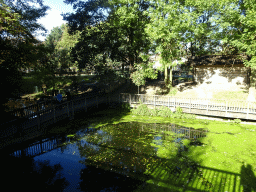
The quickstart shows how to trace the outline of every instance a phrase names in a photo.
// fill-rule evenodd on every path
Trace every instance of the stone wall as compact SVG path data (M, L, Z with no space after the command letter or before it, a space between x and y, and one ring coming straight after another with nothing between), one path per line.
M200 84L206 84L204 83L211 84L221 84L244 85L244 86L249 84L249 80L248 69L245 67L229 67L213 66L209 67L203 66L199 66L201 67L196 67L195 74L195 82L199 83Z

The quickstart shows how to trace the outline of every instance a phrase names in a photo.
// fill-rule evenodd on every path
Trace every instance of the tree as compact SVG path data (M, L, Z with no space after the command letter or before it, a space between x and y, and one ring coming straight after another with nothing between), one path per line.
M2 92L1 106L11 97L15 97L19 96L22 80L21 75L19 71L22 68L28 68L34 65L41 56L42 52L44 48L40 42L34 37L35 33L39 30L44 30L46 29L36 22L37 20L45 15L48 7L44 6L41 0L37 0L36 4L39 4L39 9L34 6L34 1L16 0L18 1L10 0L6 1L2 0L0 2L1 5L0 10L0 40L1 52L0 57L1 67L1 86L5 91Z
M256 40L255 38L256 34L256 24L255 20L256 8L254 1L248 0L240 0L230 1L232 0L224 1L219 1L219 3L215 5L218 9L218 18L216 18L215 23L219 26L220 30L219 34L221 38L222 50L223 54L229 54L239 58L243 60L246 67L250 68L252 73L251 77L253 77L256 70L256 50L255 52ZM251 78L250 83L253 86L255 86L256 79Z
M99 10L98 1L91 1L84 3L76 1L75 2L74 6L80 7L75 14L77 17L72 16L70 15L63 18L68 21L72 32L72 29L81 31L81 37L76 45L72 50L73 59L78 62L79 68L85 68L97 70L101 74L102 78L100 79L105 79L107 71L121 68L124 75L124 70L125 66L129 66L130 72L131 73L136 63L148 62L147 59L143 59L147 54L150 47L150 42L145 32L145 25L149 22L149 18L142 12L148 8L149 4L147 1L139 1L127 2L123 0L108 1L100 8L109 9L107 16L103 16L102 12ZM81 23L81 16L88 15L85 20ZM81 7L85 5L89 6L85 9Z
M72 33L78 30L78 31L82 31L89 26L93 26L98 23L106 20L108 16L108 12L110 12L112 8L112 7L109 3L109 1L103 0L90 0L83 2L85 1L79 0L64 0L64 3L73 5L73 9L75 10L75 13L70 13L62 14L64 20L68 21L69 31L70 32Z
M77 62L73 62L73 59L71 53L72 49L76 44L77 43L81 33L78 31L72 35L68 33L69 27L68 29L68 25L65 25L63 28L63 32L61 38L58 42L56 48L58 51L60 56L59 59L59 67L61 67L61 71L63 72L66 71L72 67L77 67Z
M146 78L155 79L157 78L157 74L155 70L153 68L151 62L151 65L143 64L136 64L135 66L136 70L132 73L130 78L131 78L133 83L137 86L138 86L138 95L139 93L139 86L144 85L145 85L146 81Z
M165 71L165 82L167 86L172 87L172 69L176 64L175 60L179 60L183 57L191 55L192 56L206 54L213 51L212 48L217 43L211 38L215 35L217 28L209 21L216 10L213 1L208 2L202 1L192 1L188 0L184 1L176 1L172 0L168 2L164 0L158 0L153 3L149 9L151 22L147 26L147 33L156 45L156 52L161 54L161 62L163 66L161 69ZM170 68L170 74L168 77L168 68Z
M63 53L57 49L57 45L58 43L61 39L65 25L64 27L64 23L62 26L53 28L50 33L46 38L46 39L43 44L45 48L45 52L44 53L35 65L34 67L34 71L32 74L35 79L43 85L45 85L46 89L53 88L53 90L56 90L58 85L57 85L60 80L56 78L56 75L58 67L58 66L62 65L59 63L63 60Z
M44 45L47 51L45 53L36 65L35 70L33 74L34 78L41 82L43 84L49 89L53 88L53 90L60 89L67 83L68 79L63 76L67 72L70 67L76 66L71 55L71 51L74 46L77 42L80 34L78 32L71 36L68 32L68 26L64 24L58 27L54 27L51 32L46 38ZM61 75L56 79L56 74ZM77 77L72 77L75 82Z
M64 32L65 25L63 23L61 26L55 27L52 29L50 33L46 38L45 42L44 42L47 47L51 49L51 51L55 51L54 50L57 46L58 42L61 40L63 32Z

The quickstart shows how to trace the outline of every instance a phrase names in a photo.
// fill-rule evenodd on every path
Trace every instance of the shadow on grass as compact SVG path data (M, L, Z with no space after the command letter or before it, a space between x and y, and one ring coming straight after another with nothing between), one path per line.
M256 178L252 169L252 166L249 164L247 164L247 167L244 163L241 167L241 185L242 185L245 192L251 192L256 191Z
M251 165L247 165L247 167L241 166L241 174L226 171L209 167L202 166L198 165L194 169L192 164L192 166L186 166L182 167L174 166L174 168L168 165L173 161L170 161L169 160L164 163L158 163L154 165L149 173L152 177L148 180L146 185L136 191L160 191L158 192L167 191L224 191L232 191L236 192L241 191L248 192L252 192L256 190L256 180L254 175L252 169Z

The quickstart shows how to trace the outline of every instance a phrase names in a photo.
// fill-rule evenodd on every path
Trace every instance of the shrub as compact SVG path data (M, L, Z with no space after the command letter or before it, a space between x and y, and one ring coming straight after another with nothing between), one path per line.
M240 124L241 122L241 120L239 119L235 119L231 121L232 123L236 124Z
M196 119L196 115L192 114L186 114L185 117L187 119Z
M158 116L165 117L169 117L173 116L173 112L167 107L166 106L162 106L159 108L158 115Z
M180 119L185 117L184 114L179 113L175 113L171 116L174 118L176 118Z
M151 112L151 116L158 116L158 112L160 112L156 109L151 109L150 112Z
M131 111L131 108L129 103L122 103L121 108L126 111Z
M132 110L132 113L138 115L146 116L150 116L151 115L150 110L147 106L146 104L143 104L139 105L137 109Z
M182 109L179 107L177 107L176 112L177 113L173 113L169 108L165 106L161 106L160 108L156 109L149 109L146 104L140 104L137 109L131 109L132 114L144 116L152 116L169 117L181 119L183 118L186 119L196 119L196 116L191 114L184 114Z
M181 107L177 107L176 110L177 115L178 114L182 114L183 112L183 111Z

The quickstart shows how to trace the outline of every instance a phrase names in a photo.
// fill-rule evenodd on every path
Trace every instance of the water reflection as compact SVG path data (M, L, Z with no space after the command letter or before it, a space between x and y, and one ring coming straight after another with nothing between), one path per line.
M69 183L62 173L63 167L59 164L50 165L48 161L35 161L34 159L26 157L20 158L9 156L10 157L5 157L1 160L3 168L1 172L3 176L1 180L2 184L8 188L8 191L21 191L24 189L29 192L41 190L39 191L63 191L65 187L69 185Z
M69 183L63 181L64 191L98 191L102 190L117 191L130 191L139 186L144 185L146 180L153 176L148 173L160 166L164 166L168 170L168 174L179 174L186 167L190 167L196 170L196 162L191 163L188 158L184 156L183 152L189 149L182 144L183 139L192 139L206 136L206 132L197 132L191 128L187 128L170 124L169 125L157 124L143 124L135 122L104 126L99 129L85 129L81 130L74 135L69 137L64 136L60 136L46 140L42 140L23 147L13 152L13 156L18 156L25 160L26 156L30 156L36 161L42 161L47 160L50 167L56 164L63 168L63 176ZM176 163L180 161L182 156L182 165ZM23 151L23 153L17 152L18 151ZM30 166L33 167L32 163Z

